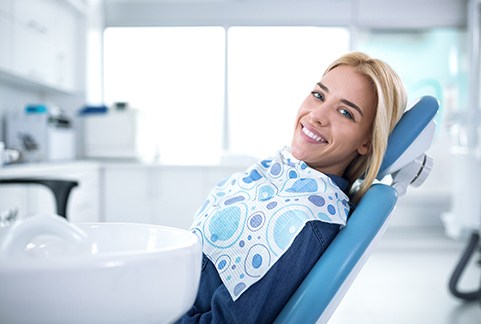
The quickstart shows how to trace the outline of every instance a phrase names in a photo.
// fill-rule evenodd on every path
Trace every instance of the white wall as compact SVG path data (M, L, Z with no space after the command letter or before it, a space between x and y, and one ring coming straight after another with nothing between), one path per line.
M247 24L256 25L342 25L364 27L395 28L419 28L433 26L466 26L466 0L312 0L308 1L284 0L223 0L188 0L180 1L158 0L105 0L106 6L106 26L113 26L208 25L243 25Z

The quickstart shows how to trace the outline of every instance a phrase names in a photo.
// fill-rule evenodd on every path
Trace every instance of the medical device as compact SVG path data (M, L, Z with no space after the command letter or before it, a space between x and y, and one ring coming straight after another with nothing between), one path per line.
M6 119L6 144L7 146L20 152L20 159L24 162L38 162L68 160L74 159L76 154L75 139L75 132L73 126L73 121L63 111L56 107L39 104L31 104L22 109L9 112Z

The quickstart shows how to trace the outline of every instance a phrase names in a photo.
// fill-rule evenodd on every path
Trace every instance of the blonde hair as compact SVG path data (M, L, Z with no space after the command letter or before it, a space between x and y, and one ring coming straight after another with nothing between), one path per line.
M372 58L365 54L360 52L353 52L345 55L336 60L326 69L326 73L340 65L346 65L352 67L359 73L367 78L373 86L377 101L376 111L372 129L370 151L365 155L360 155L354 159L346 169L344 176L349 182L351 188L355 181L364 175L364 179L357 190L353 194L352 200L356 203L368 189L375 180L381 166L387 146L388 137L401 117L406 107L407 101L406 91L401 80L395 71L386 63L378 59Z

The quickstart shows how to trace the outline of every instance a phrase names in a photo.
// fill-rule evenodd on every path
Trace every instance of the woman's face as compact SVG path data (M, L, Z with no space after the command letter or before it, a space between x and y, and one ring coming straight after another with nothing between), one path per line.
M295 129L291 146L291 151L294 157L305 162L311 167L325 173L342 176L346 168L356 156L367 154L370 149L371 131L375 114L376 98L373 86L366 77L357 72L350 66L340 65L327 73L304 101L299 109L296 119Z

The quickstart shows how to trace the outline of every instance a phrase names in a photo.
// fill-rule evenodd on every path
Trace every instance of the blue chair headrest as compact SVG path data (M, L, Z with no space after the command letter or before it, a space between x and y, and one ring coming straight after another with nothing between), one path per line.
M388 146L380 169L378 179L382 178L385 174L386 170L395 163L426 128L433 119L439 108L439 103L437 99L431 96L422 96L412 107L412 108L406 111L392 132L388 140Z

